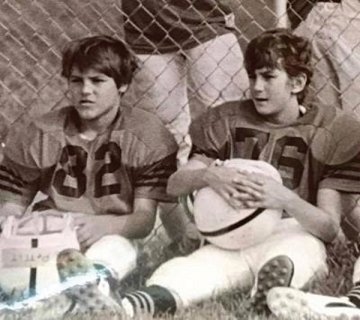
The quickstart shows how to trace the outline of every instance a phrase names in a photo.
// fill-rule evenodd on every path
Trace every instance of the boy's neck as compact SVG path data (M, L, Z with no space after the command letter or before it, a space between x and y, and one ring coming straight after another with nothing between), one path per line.
M96 119L88 120L81 119L80 132L81 137L87 140L93 140L100 134L106 131L111 125L117 117L120 110L118 107L117 109L113 109L109 112Z
M288 105L288 107L284 112L267 117L266 121L273 124L278 125L285 125L293 123L300 117L303 115L303 107L298 103L297 99L292 101L293 102Z

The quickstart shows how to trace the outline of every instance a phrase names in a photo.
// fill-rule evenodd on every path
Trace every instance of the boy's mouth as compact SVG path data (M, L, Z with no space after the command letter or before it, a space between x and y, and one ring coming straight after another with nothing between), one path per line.
M80 104L89 104L93 103L93 101L85 99L81 99L83 100L80 100Z

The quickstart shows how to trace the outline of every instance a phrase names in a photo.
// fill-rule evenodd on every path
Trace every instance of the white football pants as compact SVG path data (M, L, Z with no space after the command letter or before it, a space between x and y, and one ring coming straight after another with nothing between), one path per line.
M327 271L325 246L320 240L311 235L303 229L294 218L289 218L282 221L276 233L270 237L265 242L241 251L232 251L221 249L213 245L207 245L203 247L186 257L177 257L161 265L148 280L147 285L157 285L165 287L176 294L180 300L183 307L209 298L214 295L230 289L237 288L248 290L256 283L256 278L259 270L269 260L279 255L287 255L294 264L294 274L290 285L297 288L302 288L311 280L316 277L326 275Z
M313 95L326 105L334 105L342 109L353 112L360 117L360 40L359 36L360 28L360 0L342 0L341 3L320 2L315 4L305 21L302 22L295 31L296 34L310 39L312 43L313 47L314 74L310 84L311 93L310 97Z

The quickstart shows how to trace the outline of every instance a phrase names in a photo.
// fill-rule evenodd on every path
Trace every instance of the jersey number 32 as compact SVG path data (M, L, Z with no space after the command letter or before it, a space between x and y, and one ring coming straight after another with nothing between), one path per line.
M88 157L88 153L80 146L69 145L63 148L59 163L62 167L55 172L54 181L54 186L58 193L64 196L75 198L81 197L86 192L87 180L88 178L84 172L86 167ZM121 148L114 142L110 142L103 145L95 151L95 160L104 161L104 164L94 173L94 197L97 198L107 195L120 193L121 187L121 183L116 183L103 185L103 179L104 175L113 173L121 167ZM76 180L77 187L74 187L65 185L66 176L69 176ZM106 157L109 159L106 164L105 161Z

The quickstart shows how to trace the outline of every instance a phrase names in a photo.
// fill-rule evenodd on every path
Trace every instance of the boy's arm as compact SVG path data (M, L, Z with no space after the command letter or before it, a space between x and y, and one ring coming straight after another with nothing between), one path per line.
M304 200L297 195L291 200L286 203L285 210L299 221L302 226L311 233L325 242L331 242L337 235L340 229L341 205L341 199L340 192L332 189L319 189L317 196L317 207Z
M192 192L208 185L204 177L206 173L208 166L200 160L190 159L187 163L170 176L168 181L167 188L167 193L174 196L177 196L189 194Z
M17 216L21 216L25 213L26 209L26 207L19 204L14 203L10 202L0 202L0 213L1 217L4 217L12 215Z
M4 221L5 221L6 217L12 215L17 216L19 217L23 215L26 210L26 207L15 203L7 202L0 202L0 227ZM1 227L0 229L1 231Z
M214 161L208 165L200 160L196 159L191 159L188 163L175 172L169 179L167 188L167 192L172 195L175 196L187 195L196 190L209 186L228 202L232 206L235 208L243 207L243 203L235 196L238 194L238 182L242 180L245 176L240 170L232 167L226 167L222 165L217 165L217 161Z
M133 213L127 216L122 216L127 218L124 219L124 223L121 227L120 234L121 235L127 238L143 238L150 234L153 229L155 222L157 205L157 201L151 199L139 198L135 198L134 203L134 208Z
M243 202L246 207L251 208L271 208L285 211L291 216L295 218L307 231L325 242L330 242L335 238L339 230L341 211L341 203L340 192L332 189L326 188L319 189L317 193L317 204L316 206L302 199L298 194L272 178L267 176L256 174L248 174L247 178L243 178L241 182L239 182L238 189L240 192L238 195L239 200Z
M102 237L106 235L115 234L131 239L144 238L150 233L154 226L156 214L157 201L149 199L139 198L134 199L134 209L131 214L123 215L83 215L75 218L75 224L78 228L77 232L79 241L82 247L87 248Z
M345 193L341 193L342 207L342 217L341 226L344 233L349 240L359 243L360 237L360 194Z

